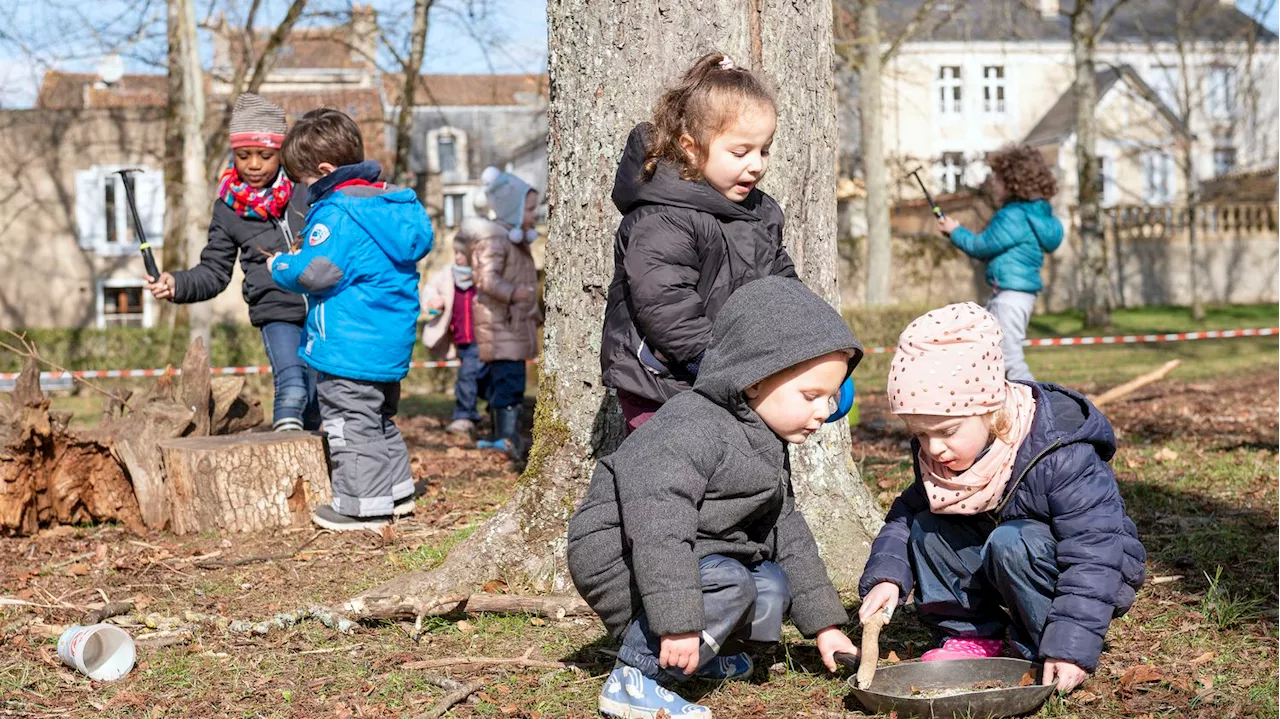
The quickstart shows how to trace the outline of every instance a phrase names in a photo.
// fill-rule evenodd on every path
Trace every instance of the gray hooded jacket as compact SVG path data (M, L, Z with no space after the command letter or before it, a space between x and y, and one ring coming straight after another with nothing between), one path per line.
M701 631L705 626L698 560L715 553L747 563L770 560L780 564L792 587L791 619L806 637L848 619L803 516L796 510L786 445L748 405L743 390L773 374L810 359L837 351L850 353L850 371L862 357L862 349L839 314L797 280L770 276L744 285L725 304L715 321L712 341L693 390L675 396L597 467L586 496L568 525L568 564L575 586L616 637L642 609L655 633L662 635Z

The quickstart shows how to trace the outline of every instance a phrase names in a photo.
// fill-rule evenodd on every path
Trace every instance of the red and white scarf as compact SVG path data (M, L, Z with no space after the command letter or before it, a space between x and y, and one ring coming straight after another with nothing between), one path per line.
M282 217L290 201L294 188L294 183L288 178L283 170L278 171L275 181L270 185L257 190L241 179L233 162L221 175L219 190L219 197L240 216L252 219L265 220Z

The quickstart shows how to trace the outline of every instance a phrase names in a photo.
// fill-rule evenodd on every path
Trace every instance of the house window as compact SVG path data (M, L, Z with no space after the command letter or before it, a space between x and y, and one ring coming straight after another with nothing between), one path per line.
M1235 81L1233 68L1216 66L1209 69L1206 86L1206 112L1211 119L1218 120L1228 120L1234 117L1235 111Z
M1166 65L1156 65L1151 68L1148 78L1148 84L1164 104L1176 113L1180 112L1177 93L1179 73L1177 67Z
M98 329L122 327L150 327L152 323L150 297L145 293L140 280L105 280L98 283L96 315Z
M983 111L987 114L1004 114L1006 110L1005 92L1006 92L1004 66L986 66L983 70Z
M1147 204L1162 205L1171 203L1173 196L1173 159L1171 155L1161 152L1150 151L1142 153L1143 201Z
M944 66L939 68L938 83L939 113L944 114L960 114L962 110L961 68L957 66Z
M450 229L456 227L461 223L463 215L463 206L465 195L461 194L445 194L443 200L443 224Z
M438 166L441 174L445 173L454 172L457 168L457 159L455 138L451 135L446 135L442 134L437 139Z
M115 173L116 167L107 166L92 168L76 172L76 186L75 207L78 245L82 248L103 256L120 257L136 254L140 237L127 201L123 178ZM163 245L164 213L164 195L163 172L145 170L133 175L134 197L146 237L151 244L158 247Z
M1216 147L1213 152L1213 156L1215 176L1220 176L1228 174L1234 170L1236 163L1236 149L1233 147Z
M964 162L963 153L957 152L943 152L942 161L940 183L944 193L953 193L958 191L963 185Z

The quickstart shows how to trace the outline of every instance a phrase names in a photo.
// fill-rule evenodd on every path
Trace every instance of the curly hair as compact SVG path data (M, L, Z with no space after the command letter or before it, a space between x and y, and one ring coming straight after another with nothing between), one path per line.
M988 154L987 164L1003 185L1010 199L1023 201L1048 200L1057 193L1057 181L1041 154L1032 147L1025 145L1016 146L1010 145Z
M700 180L711 142L735 120L746 106L764 106L776 112L775 99L762 79L748 70L734 67L727 54L714 52L702 56L684 74L679 83L663 92L654 107L651 133L647 139L643 176L644 180L651 180L660 160L668 161L679 168L682 180ZM679 142L685 134L694 139L695 157L691 158Z

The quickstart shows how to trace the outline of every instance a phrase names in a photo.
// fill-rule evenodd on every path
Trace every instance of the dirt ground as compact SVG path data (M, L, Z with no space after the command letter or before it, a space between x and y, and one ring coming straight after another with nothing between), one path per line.
M443 417L426 413L399 421L412 452L413 472L427 487L416 514L382 535L325 533L303 528L251 536L134 536L117 527L62 527L32 537L0 539L0 595L30 604L0 606L0 715L13 716L189 717L194 716L423 717L446 693L405 662L467 656L512 657L574 663L578 669L452 666L429 671L484 685L469 701L456 705L449 716L590 717L614 648L595 619L551 620L519 615L428 621L421 642L411 641L409 624L390 623L360 627L345 635L312 621L259 636L206 626L188 643L140 650L136 669L120 682L94 683L59 664L50 627L78 622L88 608L106 601L133 600L139 609L119 620L135 634L189 611L236 619L264 620L279 612L342 600L406 570L432 566L508 495L518 477L503 457L474 450L442 431ZM1038 717L1277 716L1277 378L1272 369L1198 382L1164 381L1107 408L1123 447L1112 464L1150 555L1149 580L1130 615L1114 623L1100 671L1080 690L1066 698L1054 698ZM820 669L810 643L791 633L779 648L759 658L752 682L697 686L688 694L709 704L719 717L836 716L844 709L844 680ZM905 434L878 394L863 397L853 452L871 493L885 506L910 481ZM927 648L928 636L907 609L883 632L884 653L890 661L914 658ZM272 554L288 558L233 563Z

